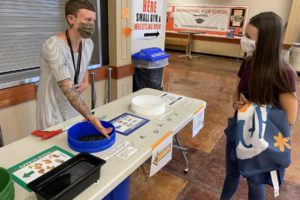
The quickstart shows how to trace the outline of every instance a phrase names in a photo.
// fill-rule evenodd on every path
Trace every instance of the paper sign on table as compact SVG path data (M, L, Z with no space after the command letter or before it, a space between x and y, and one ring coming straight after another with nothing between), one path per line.
M13 176L13 180L20 185L25 189L29 191L32 191L25 185L34 180L58 166L69 159L74 155L56 146L54 146L50 148L42 152L23 161L8 169L12 174Z
M204 124L204 113L205 109L203 108L199 108L195 113L194 111L193 120L193 128L192 137L195 137L200 131L203 128Z
M179 102L185 98L183 96L179 96L174 94L166 93L162 93L164 94L158 95L165 100L166 105L170 106L174 106Z
M130 157L135 153L136 153L138 149L132 146L129 146L127 147L121 152L116 156L120 158L122 158L120 159L126 160Z
M150 177L154 175L155 174L167 164L172 158L172 152L173 140L172 133L170 130L169 132L165 134L162 138L152 145L152 155L150 171Z
M119 144L104 155L100 158L103 159L106 161L108 160L116 154L118 153L126 147L132 143L126 140L123 141Z

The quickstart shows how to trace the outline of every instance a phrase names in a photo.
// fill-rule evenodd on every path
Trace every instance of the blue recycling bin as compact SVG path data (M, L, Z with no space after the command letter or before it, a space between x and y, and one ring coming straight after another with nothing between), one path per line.
M171 56L165 52L160 48L156 47L151 47L153 48L147 48L143 49L139 52L132 55L132 62L135 67L135 72L133 80L133 91L136 91L145 88L162 89L162 82L164 67L169 64L167 59Z
M130 183L130 176L129 176L115 188L107 195L102 199L104 200L129 200Z
M101 120L102 125L106 128L113 128L113 129L110 134L109 133L110 137L111 138L107 139L101 134L99 132L90 122L86 121L82 122L80 122L72 126L68 131L68 143L69 147L75 151L79 152L83 152L92 153L99 152L107 149L112 146L115 142L116 138L115 128L110 122L102 121ZM83 141L78 138L82 138L81 137L92 135L90 134L94 135L98 136L98 135L102 137L102 139L93 140L89 141Z

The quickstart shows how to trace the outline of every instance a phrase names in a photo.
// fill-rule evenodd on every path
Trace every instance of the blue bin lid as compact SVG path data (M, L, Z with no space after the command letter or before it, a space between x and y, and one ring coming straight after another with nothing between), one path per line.
M156 47L151 47L153 48L147 48L143 49L139 52L132 55L132 58L135 59L151 61L157 61L163 59L168 58L171 56L165 52L160 48Z

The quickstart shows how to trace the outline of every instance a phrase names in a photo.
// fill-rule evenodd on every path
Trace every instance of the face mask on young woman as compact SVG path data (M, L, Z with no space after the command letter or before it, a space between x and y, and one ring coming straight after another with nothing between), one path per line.
M95 30L95 24L93 23L84 23L80 22L79 25L78 31L81 37L84 38L89 38L94 34Z
M240 44L241 42L241 46L244 52L248 52L248 53L252 52L256 50L256 41L250 39L244 36L241 39Z

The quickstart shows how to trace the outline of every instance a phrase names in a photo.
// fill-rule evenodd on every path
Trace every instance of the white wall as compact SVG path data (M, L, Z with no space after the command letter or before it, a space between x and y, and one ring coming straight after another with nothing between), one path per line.
M31 130L32 131L36 129L36 99L31 101L25 102L17 105L2 109L0 109L0 123L4 144L6 145L27 136L31 134ZM100 106L104 104L105 89L106 85L106 80L96 82L95 86L97 97L96 107ZM84 100L90 108L91 102L91 87L89 86L82 95Z
M249 7L248 14L248 21L252 17L259 13L267 11L272 11L276 13L283 18L285 24L287 23L290 13L291 6L293 0L168 0L168 6L180 6L178 5L185 6L190 5L194 6L199 5L222 5L247 6ZM197 40L193 42L193 49L192 51L201 53L205 53L217 55L221 55L233 57L243 57L243 52L242 52L239 44L222 43L210 41Z
M30 135L31 131L35 130L36 128L36 102L37 101L33 100L3 109L0 109L0 122L4 144L6 145L24 137Z
M276 13L283 18L283 19L285 23L288 21L292 0L168 0L168 6L180 5L184 6L191 5L208 4L213 5L232 5L249 6L248 15L248 19L261 12L270 11L272 11Z
M103 81L99 81L95 82L96 100L95 108L96 106L96 108L104 104L106 96L105 98L105 96L107 93L106 89L107 85L107 80L101 80ZM91 105L91 86L89 86L83 93L82 95L83 99L88 106L90 107Z
M155 47L159 47L163 49L164 49L165 44L165 33L166 17L166 13L167 1L165 0L161 0L164 5L163 4L162 19L162 33L158 38L149 40L139 40L132 38L132 54L133 54L140 51L140 50L144 48ZM134 17L133 6L135 1L143 1L141 0L131 0L132 2L132 12L131 20L132 18L131 27L133 27L133 22L135 15ZM133 32L132 35L134 34Z
M282 17L285 23L288 21L292 0L166 0L168 1L163 0L164 4L163 10L162 23L163 30L162 31L162 35L156 39L148 40L140 40L132 39L132 53L135 53L139 51L143 48L154 47L159 47L164 49L165 33L166 9L167 6L178 5L197 5L201 4L220 5L238 5L249 6L248 17L250 18L257 14L261 12L268 11L272 11L276 13ZM132 20L131 27L133 27L133 22L134 16L133 9L131 18ZM131 0L133 5L135 1L141 1L139 0Z

